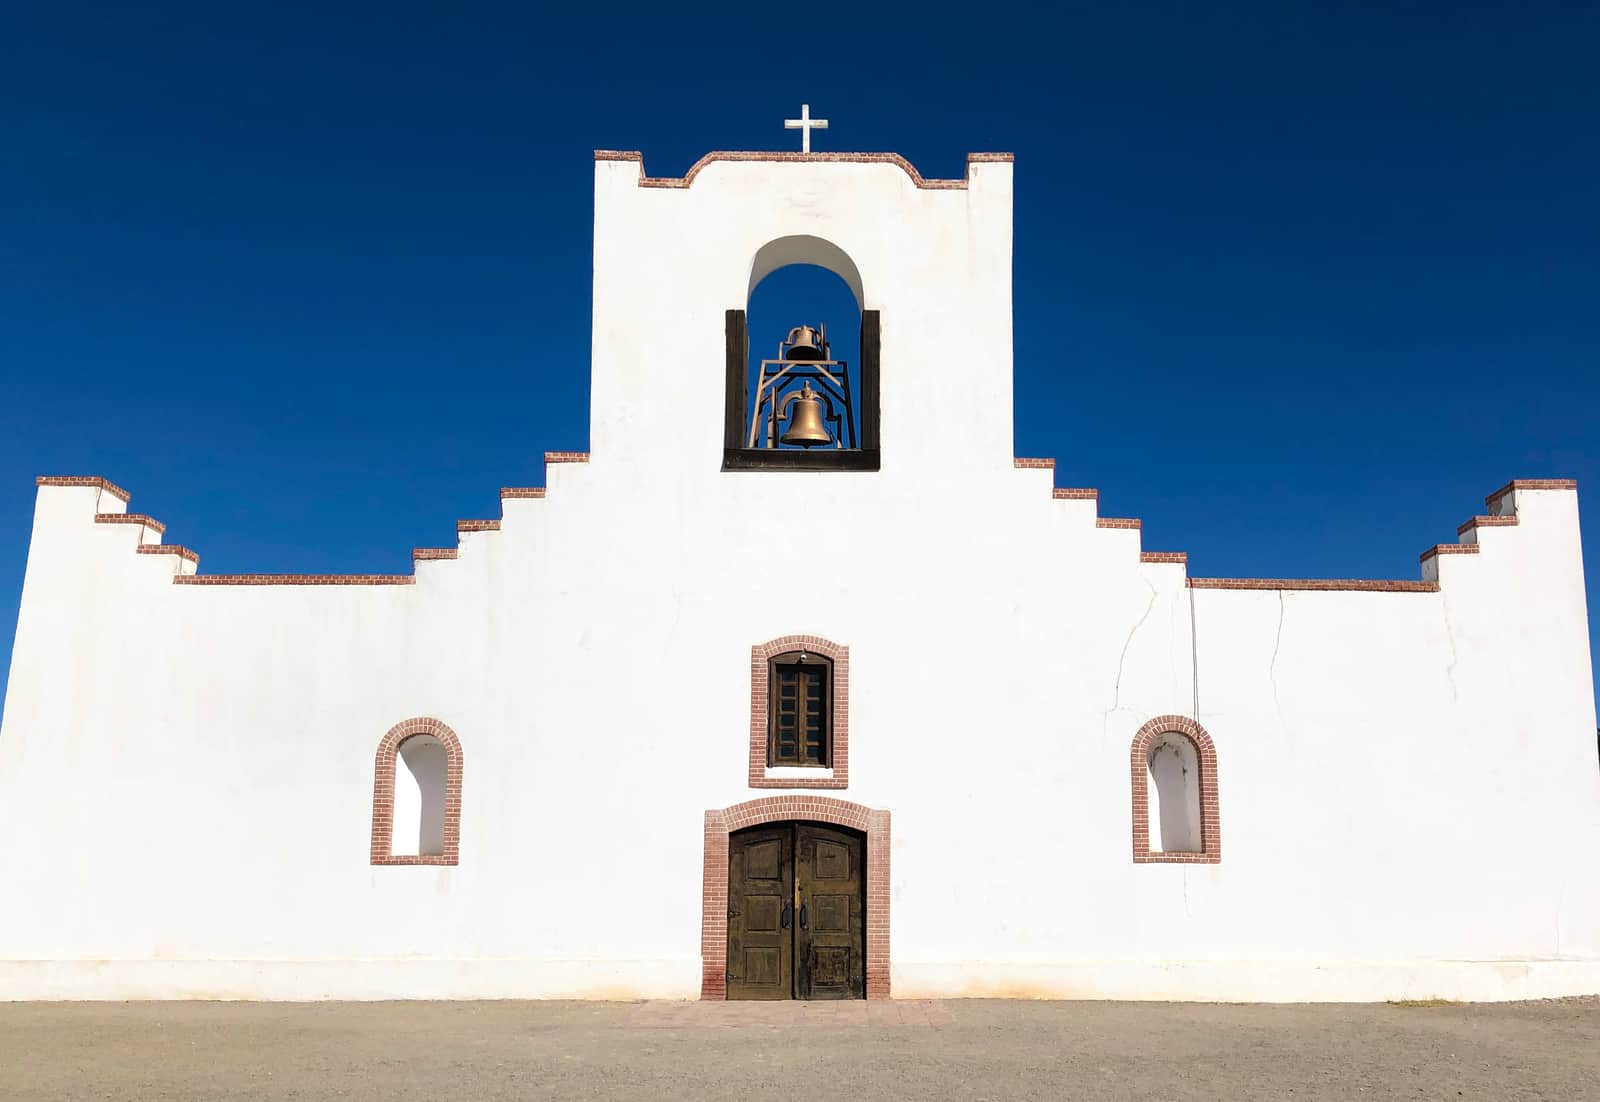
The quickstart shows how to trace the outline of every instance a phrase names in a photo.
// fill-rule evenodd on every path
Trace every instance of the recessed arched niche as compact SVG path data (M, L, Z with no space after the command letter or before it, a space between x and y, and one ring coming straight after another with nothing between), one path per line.
M726 312L726 394L723 470L791 470L871 471L879 469L879 312L864 309L865 293L861 273L847 253L832 242L814 236L794 235L770 240L753 254L744 305ZM774 324L768 293L776 285L792 292L795 317ZM834 284L841 285L826 310L818 307ZM815 317L813 313L832 313L835 324Z

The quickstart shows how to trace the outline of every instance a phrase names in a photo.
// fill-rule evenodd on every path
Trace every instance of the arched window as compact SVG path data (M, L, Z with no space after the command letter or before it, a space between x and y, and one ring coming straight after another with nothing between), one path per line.
M1147 722L1134 737L1130 755L1134 860L1140 862L1216 863L1220 861L1220 827L1215 748L1209 736L1197 722L1184 716L1168 715Z
M753 261L746 304L727 313L727 399L724 453L725 470L877 470L879 465L878 424L879 317L876 311L864 310L861 276L849 256L829 241L800 234L771 241L758 251Z
M456 865L459 859L462 757L460 743L453 731L438 719L419 717L403 721L391 728L381 741L376 756L371 841L371 863L375 865L411 864Z
M751 715L748 782L754 788L848 788L849 748L849 648L817 636L792 634L751 647Z

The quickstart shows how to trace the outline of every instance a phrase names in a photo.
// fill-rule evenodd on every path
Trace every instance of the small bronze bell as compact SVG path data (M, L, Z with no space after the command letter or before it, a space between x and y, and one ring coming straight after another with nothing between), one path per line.
M831 443L831 438L823 422L822 413L823 401L806 381L801 392L785 400L788 407L788 428L781 438L781 442L786 445L796 445L807 448L815 445Z
M803 325L791 329L783 345L782 358L789 360L824 360L828 358L828 348L825 334L822 330Z

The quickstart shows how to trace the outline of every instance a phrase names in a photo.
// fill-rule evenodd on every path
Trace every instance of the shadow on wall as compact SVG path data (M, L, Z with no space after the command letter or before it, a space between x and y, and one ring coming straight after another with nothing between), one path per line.
M447 758L445 747L437 738L427 735L414 735L401 744L398 757L405 768L397 768L394 804L393 855L441 856L444 852Z
M1202 843L1198 761L1196 749L1188 739L1178 734L1161 736L1151 747L1148 759L1150 783L1151 852L1202 852Z

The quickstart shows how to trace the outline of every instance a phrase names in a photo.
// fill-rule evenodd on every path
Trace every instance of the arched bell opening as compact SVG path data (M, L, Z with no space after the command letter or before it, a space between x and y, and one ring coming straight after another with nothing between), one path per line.
M861 313L851 286L833 271L813 264L797 263L773 270L752 289L747 306L749 346L746 388L750 397L750 424L744 440L747 447L773 450L860 449L860 349Z
M727 398L723 468L727 470L878 470L878 312L862 309L863 288L859 271L844 251L818 237L784 237L762 247L754 257L745 308L727 311Z

